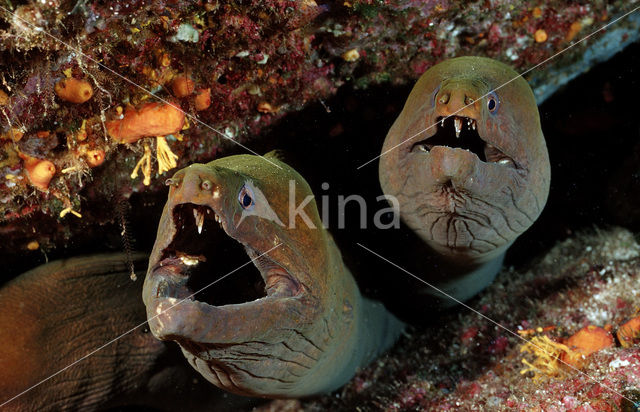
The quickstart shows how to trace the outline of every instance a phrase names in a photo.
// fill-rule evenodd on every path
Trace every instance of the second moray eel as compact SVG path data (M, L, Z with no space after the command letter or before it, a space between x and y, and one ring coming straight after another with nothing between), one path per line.
M383 146L379 169L380 183L385 194L396 196L399 202L401 218L428 245L444 258L445 270L440 263L429 275L429 281L458 299L468 299L490 283L500 268L506 250L539 216L546 202L550 181L550 163L534 96L527 82L509 67L495 60L479 57L460 57L437 64L422 75L411 92L401 113L389 131ZM445 301L444 306L451 305L452 301Z
M193 367L214 384L229 391L244 395L271 397L301 397L334 390L348 381L359 367L363 367L391 345L404 326L380 304L362 297L331 236L323 227L309 186L297 172L272 156L269 162L256 156L239 155L222 158L207 164L194 164L176 173L168 182L171 187L150 260L143 293L151 330L158 339L176 341ZM229 277L170 309L178 301L229 273ZM247 263L251 257L259 274Z

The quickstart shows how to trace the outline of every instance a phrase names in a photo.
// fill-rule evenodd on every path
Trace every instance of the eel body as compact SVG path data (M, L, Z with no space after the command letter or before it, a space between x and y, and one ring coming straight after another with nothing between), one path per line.
M429 280L457 299L467 299L489 284L499 270L506 250L539 216L547 199L550 181L550 164L534 96L526 81L506 65L488 58L476 57L459 57L437 64L424 73L413 88L401 113L390 129L384 142L379 167L379 178L384 194L395 196L399 201L401 219L432 249L442 257L446 271L433 270Z
M145 309L140 299L141 282L131 282L125 254L104 254L57 261L40 266L19 276L0 288L0 403L2 411L19 411L102 410L123 405L146 405L158 410L176 410L183 407L192 410L208 410L230 404L221 391L214 393L207 382L193 383L198 376L186 365L180 353L169 345L154 338L144 326L131 331L145 321ZM147 262L147 255L138 254L134 256L136 266L141 267ZM89 354L118 337L120 338L85 358ZM246 403L243 398L237 397L233 401Z
M310 188L303 178L291 168L273 157L268 161L251 155L238 155L219 159L207 164L194 164L177 172L167 182L170 190L151 257L143 291L151 331L159 339L177 341L190 364L212 383L226 390L243 395L269 397L301 397L334 390L348 381L360 366L364 366L393 343L404 326L380 304L362 297L352 276L343 263L340 252L329 234L322 226ZM191 295L215 281L206 291Z

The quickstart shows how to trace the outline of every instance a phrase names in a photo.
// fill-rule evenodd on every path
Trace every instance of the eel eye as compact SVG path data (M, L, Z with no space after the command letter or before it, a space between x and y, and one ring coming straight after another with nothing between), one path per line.
M490 92L487 97L487 106L488 110L492 113L494 113L498 110L499 104L498 96L497 96L495 92Z
M255 205L254 200L254 196L253 192L251 188L245 185L241 189L238 195L238 200L243 209L248 210L252 210Z

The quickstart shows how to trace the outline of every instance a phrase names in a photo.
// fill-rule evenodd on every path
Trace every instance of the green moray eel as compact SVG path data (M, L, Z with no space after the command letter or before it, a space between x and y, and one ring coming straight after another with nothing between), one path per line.
M387 134L382 150L379 167L380 184L385 194L395 196L399 201L401 219L431 248L444 258L448 269L432 272L429 281L458 299L467 299L489 284L499 270L506 250L539 216L547 199L550 181L550 164L535 99L527 82L514 71L502 63L483 57L459 57L437 64L424 73L413 88L402 111Z
M176 341L191 365L213 384L237 394L266 397L303 397L334 390L348 381L359 367L364 366L391 345L404 326L380 304L362 297L331 236L323 227L309 186L297 172L272 156L268 162L258 156L238 155L219 159L207 164L194 164L177 172L167 181L170 191L160 222L143 290L151 332L159 339ZM194 292L217 280L216 284L201 293L191 296Z
M142 281L133 282L129 276L127 260L125 254L105 254L55 261L35 268L15 278L0 288L0 403L2 411L18 411L103 410L123 405L146 405L158 410L210 410L230 405L230 397L220 391L212 391L210 385L199 377L186 363L177 349L154 338L143 323L146 319L144 305L140 299ZM136 266L142 268L147 262L147 255L135 254L133 258ZM234 397L235 404L247 406L246 398ZM85 356L120 336L120 338L89 356Z

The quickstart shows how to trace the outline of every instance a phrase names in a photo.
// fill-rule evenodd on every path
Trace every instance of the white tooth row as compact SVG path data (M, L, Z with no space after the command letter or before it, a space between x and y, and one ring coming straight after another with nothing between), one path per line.
M456 116L454 116L454 125L455 129L456 137L459 138L461 130L462 130L463 118ZM477 126L477 122L473 119L467 118L467 127L473 130L476 130ZM444 122L445 118L442 118L441 122L441 126L444 127Z
M460 134L462 126L462 119L458 118L460 117L455 117L454 120L454 124L455 128L456 138L458 138Z
M199 235L202 231L202 229L204 221L204 215L200 209L196 208L193 209L193 214L197 228Z
M193 210L193 214L197 228L198 232L198 234L201 234L205 216L203 212L199 209L198 208L194 208ZM221 219L214 211L214 217L215 221L221 225ZM211 209L207 209L205 213L210 214L211 213Z

